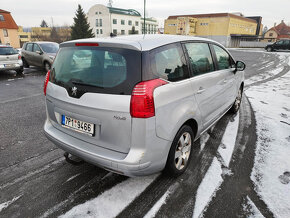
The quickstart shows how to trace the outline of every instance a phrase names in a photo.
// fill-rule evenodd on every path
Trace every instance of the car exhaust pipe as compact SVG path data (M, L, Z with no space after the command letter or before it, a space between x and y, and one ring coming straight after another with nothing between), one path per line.
M74 156L67 152L66 153L65 151L64 156L67 162L73 165L80 165L84 163L85 162L81 159L75 156Z

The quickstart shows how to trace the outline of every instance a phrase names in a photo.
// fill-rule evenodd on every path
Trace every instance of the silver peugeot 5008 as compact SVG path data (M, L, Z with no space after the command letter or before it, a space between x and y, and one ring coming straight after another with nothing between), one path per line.
M198 138L228 111L236 113L240 106L242 96L245 64L239 61L236 62L225 48L216 42L202 38L167 35L136 35L122 37L85 39L62 43L51 69L47 74L44 84L44 93L46 97L47 118L44 127L45 135L59 147L65 151L86 161L111 171L129 176L139 176L151 174L163 170L174 176L179 175L185 171L190 161L192 155L194 142Z

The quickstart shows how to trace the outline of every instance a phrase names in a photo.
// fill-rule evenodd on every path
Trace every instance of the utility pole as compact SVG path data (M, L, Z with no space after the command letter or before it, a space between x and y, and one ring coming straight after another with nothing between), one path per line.
M144 20L143 31L145 36L145 28L146 30L145 26L146 18L145 20L146 14L145 15L146 4L146 0L144 0Z

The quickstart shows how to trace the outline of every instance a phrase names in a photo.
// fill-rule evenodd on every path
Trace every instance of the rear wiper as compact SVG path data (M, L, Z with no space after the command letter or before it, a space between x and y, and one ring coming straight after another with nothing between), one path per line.
M99 88L101 89L105 88L103 87L91 84L87 84L82 82L75 81L72 81L73 84L78 85L86 86Z

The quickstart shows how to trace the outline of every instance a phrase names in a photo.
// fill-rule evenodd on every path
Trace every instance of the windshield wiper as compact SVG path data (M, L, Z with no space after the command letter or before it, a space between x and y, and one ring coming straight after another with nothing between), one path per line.
M73 84L78 85L86 86L100 88L100 89L104 89L104 87L99 86L91 84L87 84L82 82L74 81L72 81Z

